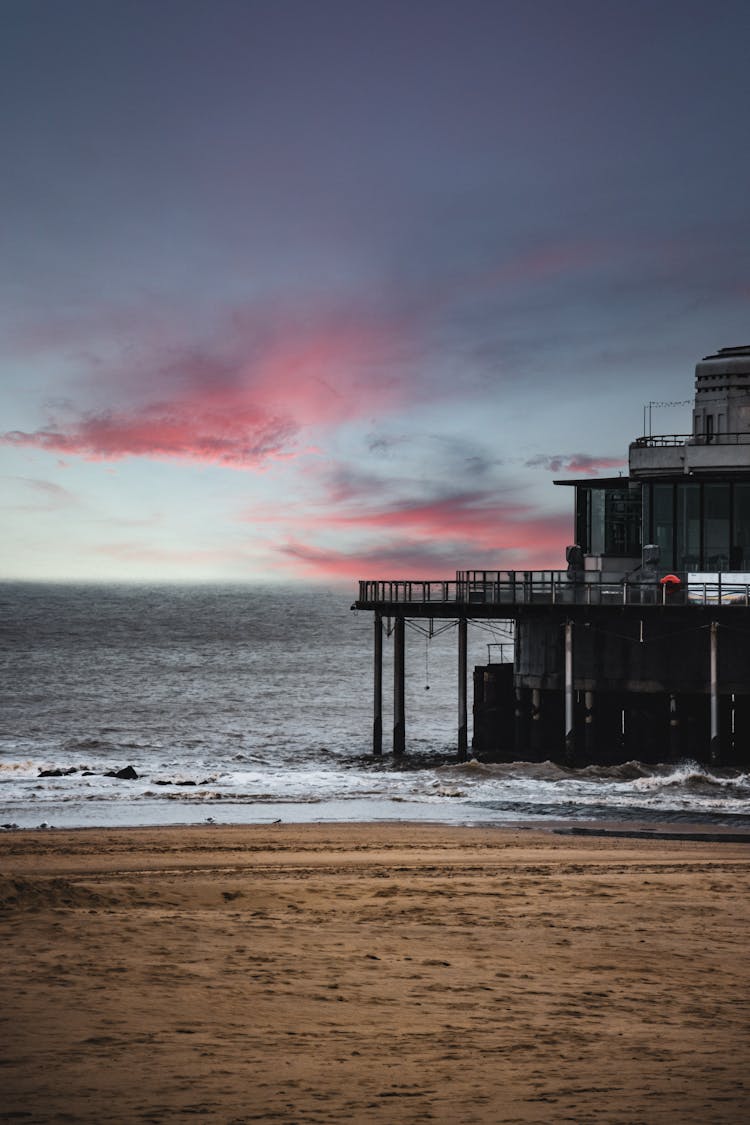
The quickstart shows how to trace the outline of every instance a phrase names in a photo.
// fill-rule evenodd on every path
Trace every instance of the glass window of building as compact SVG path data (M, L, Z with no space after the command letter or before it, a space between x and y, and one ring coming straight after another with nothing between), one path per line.
M704 566L708 571L729 570L730 542L730 485L726 483L704 485Z
M641 550L641 508L640 487L620 489L608 489L605 495L605 541L604 550L606 555L631 557L639 555Z
M594 555L603 555L605 548L605 489L590 490L590 553Z
M590 504L591 490L587 488L576 487L576 536L575 541L585 553L590 553Z
M678 569L684 571L698 571L701 566L700 484L681 484L677 486L676 507L676 564Z
M734 530L730 566L732 570L750 571L750 483L737 483L734 490Z
M675 566L673 547L674 523L673 484L654 484L652 492L653 542L660 547L660 566L671 568Z

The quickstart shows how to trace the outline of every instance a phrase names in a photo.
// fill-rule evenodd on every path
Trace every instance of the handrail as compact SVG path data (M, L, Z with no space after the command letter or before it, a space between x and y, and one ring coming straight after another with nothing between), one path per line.
M671 447L689 445L703 446L728 445L741 445L750 444L750 432L721 432L709 434L681 434L647 435L641 436L630 444L637 448Z
M719 573L715 581L682 581L676 584L653 581L603 581L600 572L545 571L459 571L456 580L360 580L358 606L454 606L458 607L505 606L539 604L562 605L595 605L678 606L693 605L750 606L750 584L725 578Z

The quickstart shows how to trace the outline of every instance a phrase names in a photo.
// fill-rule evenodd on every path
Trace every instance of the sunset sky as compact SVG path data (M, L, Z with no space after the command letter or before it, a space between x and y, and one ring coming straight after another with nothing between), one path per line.
M552 487L555 478L625 470L628 442L642 432L644 403L691 399L695 361L722 346L750 343L750 6L746 0L493 0L1 0L0 119L2 123L0 359L1 578L62 579L348 581L361 577L450 577L457 567L563 566L572 520L570 490ZM653 432L689 430L690 406L654 406Z

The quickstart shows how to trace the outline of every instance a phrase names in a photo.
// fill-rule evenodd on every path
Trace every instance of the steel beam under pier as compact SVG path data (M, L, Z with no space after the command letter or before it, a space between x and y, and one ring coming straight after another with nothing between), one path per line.
M374 656L373 741L373 755L382 755L382 676L383 636L382 619L380 613L374 613Z
M467 620L465 616L460 616L458 622L458 757L460 761L466 761L468 756L468 720L467 697Z
M567 620L564 627L564 676L565 712L565 750L566 760L569 765L573 764L575 756L574 709L573 651L573 621Z
M393 663L394 675L394 714L393 737L393 755L403 755L405 751L405 620L403 616L396 616L394 623L394 659Z
M721 764L721 756L719 726L718 666L718 624L715 620L710 623L710 726L709 759L711 764L717 766Z

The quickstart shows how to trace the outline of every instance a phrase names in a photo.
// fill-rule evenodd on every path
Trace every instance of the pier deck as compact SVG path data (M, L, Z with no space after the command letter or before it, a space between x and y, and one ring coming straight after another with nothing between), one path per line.
M572 578L566 569L536 571L460 571L454 580L361 580L355 608L394 615L425 617L510 618L530 606L584 607L588 606L677 607L750 607L750 583L726 574L706 576L680 576L680 584L649 581L604 582L598 572L584 572L582 578Z
M454 619L458 625L458 754L463 760L468 752L467 625L470 621L502 620L516 624L512 680L489 668L484 679L505 683L503 710L515 718L512 753L518 758L550 746L547 756L555 757L558 739L544 719L563 706L563 717L554 722L564 734L562 756L567 764L582 758L576 748L576 728L581 728L586 745L585 761L597 761L630 728L625 756L638 755L646 738L636 726L647 709L658 712L652 724L657 736L668 729L674 757L684 750L698 757L705 743L713 765L721 762L720 709L731 709L723 721L736 755L750 733L750 582L746 573L692 573L642 581L607 581L596 571L473 571L459 571L452 580L362 580L353 608L374 613L373 752L381 754L383 735L382 693L383 626L393 638L393 751L399 755L405 750L405 624L414 619ZM678 726L683 719L691 742L680 741ZM475 710L480 706L475 669ZM599 733L595 735L594 712L599 714Z

